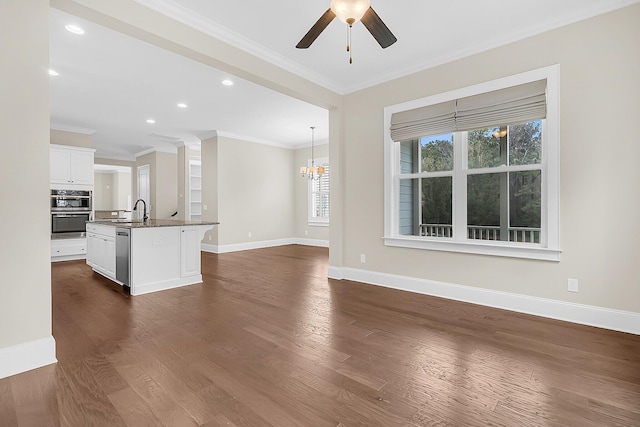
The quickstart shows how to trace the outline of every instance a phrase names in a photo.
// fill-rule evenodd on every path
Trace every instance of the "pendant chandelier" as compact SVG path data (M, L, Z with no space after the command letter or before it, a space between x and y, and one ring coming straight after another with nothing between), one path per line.
M311 126L312 135L311 142L311 166L300 166L300 173L302 177L307 178L311 180L319 179L324 172L325 172L325 168L321 166L317 167L315 166L314 147L314 133L315 127Z

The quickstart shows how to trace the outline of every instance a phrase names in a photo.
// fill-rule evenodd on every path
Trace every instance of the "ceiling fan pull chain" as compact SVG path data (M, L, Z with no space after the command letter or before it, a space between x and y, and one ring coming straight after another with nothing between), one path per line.
M348 39L347 50L349 53L349 63L352 64L352 58L351 39L351 33L352 25L348 25Z

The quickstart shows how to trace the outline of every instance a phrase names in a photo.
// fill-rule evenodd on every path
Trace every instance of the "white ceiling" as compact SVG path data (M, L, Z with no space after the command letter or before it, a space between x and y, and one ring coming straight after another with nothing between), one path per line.
M175 149L175 144L148 135L155 134L190 142L216 131L220 134L291 147L306 145L311 141L309 126L316 125L316 142L328 139L328 112L322 109L226 74L207 66L129 37L52 9L50 65L61 74L51 78L51 122L54 127L93 129L92 141L98 156L128 158L149 149ZM635 3L639 0L450 0L437 2L421 0L372 0L372 6L399 40L384 51L360 23L354 25L352 36L353 64L348 63L345 25L335 19L307 50L296 49L295 45L329 6L331 0L253 0L237 1L205 0L134 0L140 3L298 74L339 93L344 94L440 64ZM72 35L63 28L70 23L76 23L87 31L83 36ZM226 78L232 78L237 84L227 88L219 83ZM177 102L186 102L190 107L183 110L176 107ZM155 118L156 125L145 124L146 118Z

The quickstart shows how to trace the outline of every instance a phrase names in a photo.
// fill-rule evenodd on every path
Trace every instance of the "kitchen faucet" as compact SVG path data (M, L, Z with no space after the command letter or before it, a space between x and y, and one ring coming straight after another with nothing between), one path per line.
M137 206L139 202L142 202L143 204L143 222L149 221L148 220L149 218L147 214L146 202L142 199L138 199L135 203L133 209L135 211L137 210Z

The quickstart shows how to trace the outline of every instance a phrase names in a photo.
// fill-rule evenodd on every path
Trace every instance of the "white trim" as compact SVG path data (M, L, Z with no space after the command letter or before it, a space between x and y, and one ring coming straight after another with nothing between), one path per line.
M233 139L265 145L273 146L281 148L290 149L296 149L298 145L292 144L279 142L250 137L242 135L229 132L221 131L217 131L216 133L218 137L221 137Z
M414 236L405 236L401 237L390 237L384 238L384 246L400 247L462 253L507 257L541 260L544 261L560 261L561 250L544 248L536 245L530 245L523 243L517 245L509 245L501 241L485 241L481 240L464 242L460 241L446 241L442 239L434 240L428 240L429 238Z
M640 313L606 308L524 295L450 283L350 268L339 268L329 266L329 278L349 280L427 295L439 297L528 314L580 324L640 335Z
M201 274L191 276L163 281L141 285L137 285L131 288L131 295L136 296L150 293L165 290L201 283L203 282ZM113 280L115 279L111 278L109 279Z
M160 152L172 154L176 154L178 149L175 145L174 147L155 147L138 152L134 154L135 158L149 154L155 152Z
M63 131L91 135L97 131L93 129L77 127L60 124L56 124L52 123L50 125L50 129L53 130Z
M329 227L330 225L329 221L319 221L316 220L312 221L308 221L308 226L317 227Z
M318 73L273 51L258 43L232 31L227 28L180 5L174 0L133 0L138 3L228 44L326 88L341 95L345 95L460 59L474 55L568 25L635 4L639 0L627 0L600 7L600 5L581 12L571 17L555 19L541 24L521 27L520 32L515 34L511 33L485 41L478 40L470 44L461 45L459 49L445 53L405 67L399 68L379 76L360 81L356 84L346 85Z
M419 249L426 249L552 261L559 261L561 252L559 233L560 209L559 136L559 81L560 66L557 64L437 94L385 107L384 115L384 245ZM464 149L460 152L460 144L453 143L458 160L454 172L454 218L454 239L450 240L415 236L404 236L399 234L399 190L400 174L398 169L400 154L399 144L392 140L390 135L391 117L395 113L485 93L543 79L547 80L547 117L542 127L543 134L542 187L542 210L540 244L529 244L502 242L474 241L466 238L466 213L461 211L460 200L455 195L467 194L464 188L455 188L456 184L465 186L465 176L471 173L460 164L460 154L465 155ZM511 171L514 167L497 168ZM414 175L402 174L403 178ZM528 164L527 169L533 168ZM465 227L460 226L461 221Z
M64 261L79 260L86 259L86 254L77 254L75 255L54 256L51 257L51 262L59 262Z
M329 279L341 280L345 279L344 274L344 268L340 267L332 266L328 265L328 272L327 274Z
M314 239L296 238L292 240L294 240L294 244L309 246L322 247L328 248L329 246L329 240Z
M41 367L52 364L57 362L56 355L56 344L53 335L48 337L23 343L0 349L0 379Z
M329 241L317 239L289 238L280 239L260 241L221 245L201 244L201 251L218 254L257 249L281 246L297 244L301 245L321 247L329 247Z
M335 92L340 93L340 87L338 83L271 50L203 16L199 15L171 0L133 0L148 8L165 15L179 22L226 43L236 48L268 62Z

